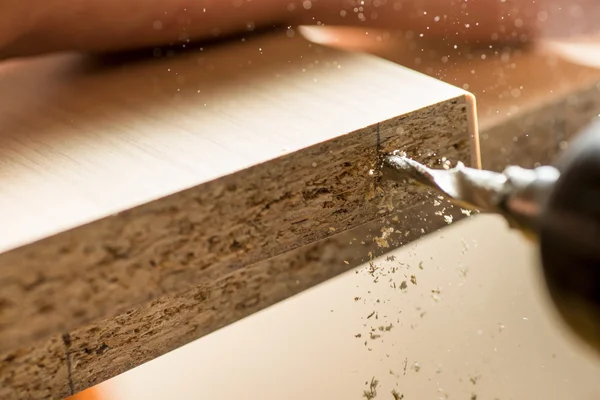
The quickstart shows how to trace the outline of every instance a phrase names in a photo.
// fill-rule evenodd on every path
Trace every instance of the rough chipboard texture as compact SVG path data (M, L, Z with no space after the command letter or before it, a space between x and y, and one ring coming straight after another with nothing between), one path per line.
M467 98L459 97L363 129L185 191L0 255L1 350L66 331L95 319L108 317L154 298L215 281L235 270L373 220L392 211L416 205L426 197L417 189L389 190L389 183L378 181L377 174L370 175L368 171L377 169L378 151L388 152L400 148L424 162L433 163L443 155L449 159L468 161L470 157Z
M414 240L447 224L441 216L435 216L434 212L443 209L456 220L463 216L458 209L445 205L435 207L427 203L387 217L382 217L371 223L330 237L320 241L225 274L214 280L176 294L167 295L113 317L84 326L49 342L41 341L30 348L8 352L1 355L4 360L0 376L2 385L6 390L1 399L60 398L78 392L153 359L167 352L346 271L374 257ZM50 380L46 379L49 373L54 377Z
M71 387L69 383L69 376L71 365L68 353L69 349L60 335L31 345L5 353L0 353L0 398L10 400L23 400L56 399L63 398L71 392Z

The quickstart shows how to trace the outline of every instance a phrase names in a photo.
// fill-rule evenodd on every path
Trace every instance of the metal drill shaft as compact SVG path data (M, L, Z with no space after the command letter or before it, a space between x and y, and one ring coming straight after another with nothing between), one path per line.
M540 167L533 169L526 169L514 166L510 166L501 173L465 167L460 161L453 169L432 169L403 155L393 154L384 157L382 170L384 178L396 181L414 181L440 193L454 203L464 208L476 209L483 212L494 213L503 215L512 227L521 230L527 237L535 238L537 234L541 208L554 184L560 175L557 169L553 167Z

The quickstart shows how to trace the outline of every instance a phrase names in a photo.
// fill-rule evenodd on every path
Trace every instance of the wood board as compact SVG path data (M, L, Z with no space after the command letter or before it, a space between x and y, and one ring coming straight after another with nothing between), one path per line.
M1 191L0 262L0 377L2 396L61 397L135 366L296 292L292 288L274 289L276 294L245 304L246 298L270 291L258 284L248 293L234 289L246 283L245 267L254 264L276 284L281 271L268 268L268 260L372 221L376 221L424 202L427 193L379 181L376 171L380 153L400 148L423 162L434 163L442 157L479 166L472 96L464 91L380 59L327 48L296 37L274 34L162 57L100 63L69 54L5 65L1 67L0 160ZM168 322L163 304L179 293L210 287L221 290L225 281L236 299L227 302L217 318L207 313L185 336ZM349 267L309 263L307 287ZM138 332L128 323L122 325L133 337L106 323L124 318L131 322L145 313L152 316L150 331ZM142 353L108 351L109 344L89 345L113 329L114 347L139 340L131 349ZM103 376L101 361L87 364L80 358L90 354L118 356ZM201 312L209 299L194 295L191 312ZM143 336L154 337L145 352ZM80 338L77 332L93 332L95 337Z

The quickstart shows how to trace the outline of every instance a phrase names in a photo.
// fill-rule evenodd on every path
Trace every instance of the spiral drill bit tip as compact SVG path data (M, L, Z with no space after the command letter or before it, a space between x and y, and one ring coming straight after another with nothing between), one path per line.
M482 211L494 211L505 186L507 177L503 174L466 167L461 161L455 167L448 169L432 169L402 154L392 154L384 157L383 164L383 173L385 178L401 182L412 180L440 193L450 200L464 208L478 209Z

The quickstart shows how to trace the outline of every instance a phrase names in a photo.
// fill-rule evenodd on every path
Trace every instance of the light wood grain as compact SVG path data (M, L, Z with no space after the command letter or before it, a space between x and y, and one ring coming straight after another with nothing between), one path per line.
M380 152L400 148L424 162L437 163L442 156L478 165L473 98L466 92L375 57L346 53L282 35L271 35L155 59L142 59L103 63L68 55L5 65L0 70L0 128L0 203L0 327L1 385L10 394L40 398L65 395L123 371L294 293L291 288L273 289L256 284L246 294L233 291L233 298L219 309L218 318L200 311L214 307L202 296L187 303L202 319L187 336L165 318L167 297L187 290L222 289L219 282L233 282L233 288L247 284L244 268L422 203L428 196L425 192L380 182L376 169ZM102 356L108 345L91 348L87 345L103 337L78 338L78 330L93 330L88 324L126 319L133 336L117 329L114 347L141 339L134 326L144 313L153 316L150 331L162 334L141 354L119 353L122 359L103 375L77 358L91 352ZM322 269L307 285L334 275L340 269L314 262L309 269ZM260 275L270 275L274 286L281 271L260 266ZM252 299L272 290L277 294L256 302ZM46 362L30 362L33 351ZM41 378L51 372L57 382ZM55 343L62 343L62 351L55 351Z

